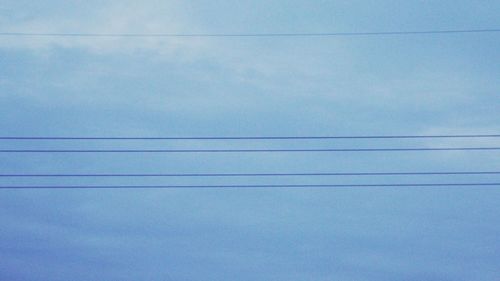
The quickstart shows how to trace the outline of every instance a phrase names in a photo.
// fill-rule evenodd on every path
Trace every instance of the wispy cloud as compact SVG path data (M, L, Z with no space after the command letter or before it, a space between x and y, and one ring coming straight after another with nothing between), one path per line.
M193 23L189 22L181 11L183 6L182 1L159 1L153 0L144 2L124 1L95 5L94 9L84 13L71 13L66 16L56 17L42 13L21 19L11 19L4 23L2 31L14 32L55 33L169 33L180 33L184 31L193 29ZM41 51L56 48L69 48L82 49L96 54L152 52L165 56L174 56L179 59L187 54L202 49L203 42L197 39L189 40L184 40L173 38L135 38L131 39L123 38L71 38L49 37L32 37L28 38L12 37L7 40L2 40L0 44L3 48L21 48Z

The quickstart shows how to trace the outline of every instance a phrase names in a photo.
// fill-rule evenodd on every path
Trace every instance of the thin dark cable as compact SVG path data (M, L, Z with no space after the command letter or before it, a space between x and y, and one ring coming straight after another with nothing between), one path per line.
M500 32L500 29L463 29L459 30L433 30L411 31L398 31L376 32L337 32L315 33L55 33L33 32L1 32L0 36L33 37L130 37L134 38L155 37L323 37L346 36L367 36L410 35L455 34L480 33L491 33Z
M449 148L444 148L361 148L317 149L128 149L93 149L89 150L73 149L65 150L55 149L51 149L43 150L45 149L9 150L0 150L0 153L267 153L290 152L391 152L414 151L483 151L500 150L500 147L463 147Z
M500 186L500 183L403 183L399 183L395 184L281 184L259 185L84 185L48 186L0 186L0 189L235 189L258 188L344 188L367 187L430 187L475 186Z
M51 137L44 137L28 136L24 137L20 136L6 136L0 137L0 140L283 140L306 139L409 139L432 138L496 138L500 137L500 134L458 134L456 135L383 135L361 136L216 136L196 137L192 136L184 137L100 137L63 137L59 136Z
M134 174L0 174L0 177L271 177L294 176L395 176L442 175L485 175L500 174L500 171L463 171L459 172L362 172L330 173L174 173L168 174L164 173Z

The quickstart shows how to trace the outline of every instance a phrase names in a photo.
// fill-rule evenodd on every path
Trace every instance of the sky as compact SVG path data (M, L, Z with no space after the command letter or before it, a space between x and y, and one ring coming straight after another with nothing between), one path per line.
M0 136L239 136L497 134L500 130L500 35L496 33L401 36L277 38L184 38L0 37ZM389 188L107 190L0 190L0 279L16 281L43 280L288 280L389 280L500 280L500 240L500 190L496 187ZM263 1L259 0L129 1L47 1L4 0L0 2L0 32L83 33L272 33L397 31L500 28L499 1ZM500 171L497 151L435 151L429 152L350 153L174 154L0 154L0 173L211 173ZM0 141L0 149L121 149L306 148L498 146L498 139L480 139L237 141ZM450 176L229 178L84 178L0 178L0 185L239 184L301 184L499 182L499 176Z

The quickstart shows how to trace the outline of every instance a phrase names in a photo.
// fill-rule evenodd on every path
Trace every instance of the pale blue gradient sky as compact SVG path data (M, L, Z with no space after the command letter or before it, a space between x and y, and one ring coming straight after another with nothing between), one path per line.
M499 133L500 38L498 34L309 38L222 38L158 39L32 38L0 37L0 135L129 136L240 135L340 135L474 133ZM7 280L422 280L500 280L500 223L500 191L495 188L411 188L338 190L93 190L0 190L0 279ZM0 31L127 33L349 32L436 29L499 28L499 1L310 1L140 1L6 1L0 3ZM0 173L213 172L413 171L499 170L498 153L482 152L419 153L224 155L0 155ZM250 142L64 142L58 143L1 141L1 148L104 148L321 147L429 146L497 145L497 140L455 140ZM458 182L498 181L498 177L463 176L450 178L434 177L365 178L205 179L66 179L2 179L1 184L166 184L297 183Z

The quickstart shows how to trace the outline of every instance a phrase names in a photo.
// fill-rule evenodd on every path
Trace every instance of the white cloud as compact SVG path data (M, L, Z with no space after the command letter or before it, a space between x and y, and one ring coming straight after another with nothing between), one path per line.
M193 29L193 24L183 17L181 1L159 1L155 0L146 2L126 1L105 5L99 5L91 12L57 18L50 16L37 16L26 19L8 20L1 29L5 32L51 33L94 33L103 34L110 33L114 34L127 33L179 33ZM21 48L42 51L46 51L55 48L74 48L81 49L98 54L121 53L152 52L166 56L174 56L181 59L187 54L193 53L203 49L203 40L195 39L184 40L177 38L109 38L87 37L9 37L0 42L0 47L7 48Z
M158 60L195 61L207 59L223 67L231 70L236 78L245 83L262 83L265 78L272 79L281 73L295 73L301 76L315 76L324 74L326 68L319 66L322 62L316 51L324 50L321 45L312 45L306 42L297 43L279 39L271 41L249 38L235 40L230 38L217 39L213 38L146 37L136 38L98 37L4 37L5 40L0 40L0 48L27 49L44 55L59 48L78 49L98 55L121 54L125 55L142 54L149 54ZM26 16L14 17L4 20L2 32L50 33L134 34L151 34L166 33L170 34L187 33L210 33L190 13L191 9L185 1L172 0L168 1L152 0L136 2L129 0L103 4L97 3L93 9L60 17L39 13ZM341 51L336 44L329 42L329 51L337 50L339 56L345 57L346 53ZM295 56L306 46L310 49L311 53ZM73 5L73 10L80 8ZM295 79L295 83L301 80Z

